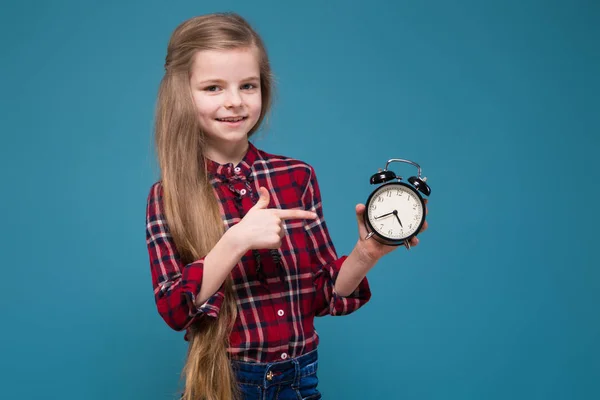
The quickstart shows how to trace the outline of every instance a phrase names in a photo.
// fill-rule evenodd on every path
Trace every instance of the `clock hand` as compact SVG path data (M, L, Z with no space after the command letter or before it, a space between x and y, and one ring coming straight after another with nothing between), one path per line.
M382 218L384 217L395 213L393 212L389 212L391 213L384 214L373 218L376 219Z
M395 210L392 212L398 221L401 227L403 228L403 226L400 219L399 219L397 210Z
M403 229L403 226L400 219L399 218L397 214L398 213L394 213L394 214L396 217L396 218L400 224L400 225Z

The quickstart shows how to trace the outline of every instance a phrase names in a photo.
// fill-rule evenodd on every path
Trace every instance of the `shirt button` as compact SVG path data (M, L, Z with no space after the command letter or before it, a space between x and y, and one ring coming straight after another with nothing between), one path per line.
M241 195L245 195L247 193L246 189L242 189L240 192Z
M282 310L278 310L277 314L280 316L283 316L284 315L284 311Z
M241 169L240 167L235 167L237 168L234 168L235 173L238 174L240 174L238 173L242 170Z
M287 353L282 353L281 356L281 358L285 360L285 358L286 360L288 356Z

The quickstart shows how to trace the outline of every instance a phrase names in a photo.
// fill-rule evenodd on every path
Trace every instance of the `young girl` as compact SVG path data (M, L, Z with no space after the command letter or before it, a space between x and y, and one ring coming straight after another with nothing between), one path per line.
M349 256L337 257L324 220L319 188L314 169L302 161L261 151L248 140L261 124L271 105L272 77L268 57L261 39L245 20L234 14L214 14L189 19L176 28L169 42L163 79L159 88L155 133L161 179L151 187L147 205L147 242L156 303L160 314L169 326L177 331L185 330L189 346L185 368L184 400L275 399L319 399L316 374L318 337L313 324L314 316L349 314L364 305L371 296L366 274L382 256L394 249L365 238L367 233L362 221L364 205L356 205L359 239Z

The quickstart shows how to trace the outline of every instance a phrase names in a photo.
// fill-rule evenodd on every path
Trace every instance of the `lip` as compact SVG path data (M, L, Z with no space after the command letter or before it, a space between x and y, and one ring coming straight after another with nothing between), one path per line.
M233 116L229 117L221 117L224 118L242 118L241 120L234 122L224 121L218 120L220 119L215 119L215 121L226 125L232 127L236 127L244 123L245 121L248 117L246 116Z
M215 119L219 119L236 118L242 118L244 119L248 117L246 116L241 115L237 116L232 116L218 117Z

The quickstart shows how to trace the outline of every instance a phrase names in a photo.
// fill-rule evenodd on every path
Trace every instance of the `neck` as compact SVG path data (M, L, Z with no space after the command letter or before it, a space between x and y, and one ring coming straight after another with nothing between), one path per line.
M248 150L249 144L248 139L242 142L234 144L229 143L220 145L211 144L205 148L205 157L222 165L230 163L237 165L244 157Z

